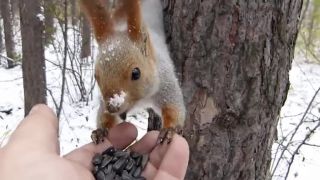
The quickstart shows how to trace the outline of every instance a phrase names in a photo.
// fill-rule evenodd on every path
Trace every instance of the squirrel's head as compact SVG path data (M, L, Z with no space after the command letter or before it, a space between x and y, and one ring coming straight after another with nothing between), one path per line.
M96 38L99 45L99 52L96 60L95 69L95 78L97 82L104 100L106 108L109 113L121 114L131 108L137 101L153 95L158 88L159 83L159 79L150 39L148 33L141 22L141 18L139 0L118 0L116 5L111 8L106 5L103 4L101 0L82 0L82 6L93 27ZM120 31L116 25L121 23L125 25ZM113 13L109 13L110 9Z
M109 39L103 44L100 45L99 54L96 61L95 70L95 77L100 89L102 95L104 99L107 110L111 113L122 113L128 110L134 104L141 99L153 95L157 89L159 83L157 71L154 60L147 52L145 48L146 47L140 48L127 37L120 34Z

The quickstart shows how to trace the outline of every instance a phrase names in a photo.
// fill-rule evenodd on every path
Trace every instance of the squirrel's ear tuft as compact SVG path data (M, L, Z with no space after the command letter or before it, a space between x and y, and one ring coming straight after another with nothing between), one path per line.
M118 10L117 12L117 16L126 16L127 19L128 31L129 36L132 41L141 41L142 39L142 26L140 2L140 0L121 0L121 6Z
M113 26L112 22L110 18L110 14L108 12L106 5L105 6L101 0L80 0L81 8L85 13L90 22L93 27L95 36L98 42L99 43L100 43L107 39L107 38L113 31Z

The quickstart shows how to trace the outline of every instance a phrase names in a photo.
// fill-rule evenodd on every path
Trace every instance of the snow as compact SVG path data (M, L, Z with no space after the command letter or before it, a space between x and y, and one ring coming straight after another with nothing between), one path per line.
M39 13L38 15L37 13L37 17L40 21L44 21L45 20L45 16L44 15Z
M125 101L126 93L122 91L121 90L120 95L118 94L114 94L112 98L110 98L109 103L111 105L114 107L119 108Z
M16 127L22 118L24 114L23 105L24 105L23 86L21 66L18 66L10 70L9 71L0 66L0 111L12 109L12 114L7 115L4 113L0 113L0 146L4 143L12 132Z
M294 61L292 69L290 72L290 82L291 84L286 102L281 111L281 115L278 127L278 143L275 143L273 147L273 157L275 157L275 153L277 149L283 149L283 147L278 148L279 143L287 137L284 142L285 146L288 142L289 138L300 121L302 117L317 89L320 89L320 65L314 64L302 63L300 61ZM320 168L320 160L319 156L320 152L320 148L311 146L303 145L296 157L294 162L292 165L288 179L301 180L314 180L319 178L315 174ZM304 138L307 133L319 122L315 121L320 118L320 94L318 94L311 106L310 110L306 117L304 122L297 132L289 146L289 152L284 153L284 160L280 162L274 177L274 179L279 180L284 178L283 175L288 166L287 160L290 160L292 154L298 145ZM320 133L318 129L307 142L310 144L320 145ZM279 153L277 153L276 159L279 159Z

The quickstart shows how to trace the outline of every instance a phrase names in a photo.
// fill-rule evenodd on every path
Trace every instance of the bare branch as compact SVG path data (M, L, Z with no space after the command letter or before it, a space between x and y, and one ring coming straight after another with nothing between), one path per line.
M275 171L276 171L279 164L284 155L285 152L288 148L291 141L292 143L292 141L299 129L303 123L305 118L309 111L315 99L320 91L320 87L315 93L308 105L308 106L299 123L294 130L294 131L291 136L289 140L287 145L285 146L284 147L284 151L283 149L279 157L275 166L272 171L271 175L273 178L274 173L275 175Z
M285 176L285 180L287 179L292 165L296 156L298 153L301 147L306 144L306 141L308 141L313 133L320 127L320 121L319 122L314 128L310 130L308 134L307 134L303 140L298 146L295 150L292 156L291 157L290 162L289 160L289 165ZM318 119L320 120L320 118Z

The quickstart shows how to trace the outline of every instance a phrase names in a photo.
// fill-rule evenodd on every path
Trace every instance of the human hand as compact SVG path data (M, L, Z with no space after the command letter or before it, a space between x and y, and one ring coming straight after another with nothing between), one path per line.
M107 139L102 143L98 145L91 143L73 151L61 158L59 154L58 129L58 121L51 109L43 105L39 105L34 107L30 113L20 124L12 135L7 145L0 150L0 171L1 179L7 180L24 179L31 179L35 180L42 179L50 180L52 179L85 180L94 179L90 169L92 169L91 160L96 153L100 153L112 145L117 148L124 148L130 144L137 136L137 131L133 125L126 123L118 125L110 130ZM183 179L186 170L188 159L188 148L187 144L183 138L176 136L170 144L157 147L153 150L152 146L154 146L156 141L157 132L152 132L132 147L140 153L151 152L150 160L143 174L148 179Z
M158 139L159 131L151 131L146 134L143 138L131 147L131 151L132 150L141 154L145 154L149 153L149 161L147 165L142 174L147 179L164 180L177 180L184 179L186 173L189 157L189 147L185 139L180 136L175 134L170 144L164 143L160 145L156 145Z

